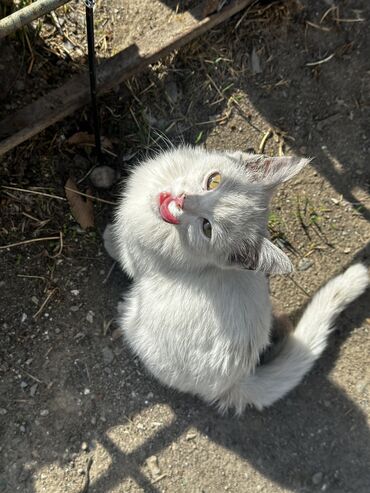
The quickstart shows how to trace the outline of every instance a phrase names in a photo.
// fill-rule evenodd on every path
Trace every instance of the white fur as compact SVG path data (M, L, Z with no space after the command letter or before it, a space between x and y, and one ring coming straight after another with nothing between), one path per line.
M267 239L267 223L268 204L272 188L296 174L308 161L296 158L271 158L208 151L184 147L164 153L139 165L129 178L113 227L106 230L104 238L108 252L119 261L134 283L124 302L119 305L120 324L130 345L149 370L165 385L198 395L208 402L216 402L221 411L233 407L240 414L248 403L260 409L275 402L296 386L325 348L335 316L366 289L368 278L366 269L359 263L331 281L316 294L297 327L276 359L266 365L258 366L260 353L268 346L271 326L271 307L265 273L288 272L292 269L289 259ZM161 191L177 195L186 194L183 211L178 214L180 225L165 223L158 212L158 195ZM216 169L223 179L218 189L206 192L204 185L207 176ZM212 240L207 239L201 229L203 217L212 223Z

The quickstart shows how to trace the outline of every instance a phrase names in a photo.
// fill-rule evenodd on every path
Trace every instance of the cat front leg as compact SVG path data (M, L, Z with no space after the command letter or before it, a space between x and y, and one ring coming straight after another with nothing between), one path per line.
M118 247L115 240L114 235L114 228L112 224L108 224L105 229L103 233L104 248L112 259L118 262L119 260L119 256Z

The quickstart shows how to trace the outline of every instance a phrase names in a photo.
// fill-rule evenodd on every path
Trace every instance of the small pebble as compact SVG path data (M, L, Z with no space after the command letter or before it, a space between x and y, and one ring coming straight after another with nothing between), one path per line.
M24 425L20 425L20 427L19 428L22 433L25 433L26 431L26 429Z
M312 267L313 263L311 260L304 258L298 262L298 264L297 269L300 271L305 271Z
M75 289L70 291L73 296L78 296L79 294L79 290Z
M312 476L312 480L313 484L317 485L320 484L323 478L323 473L321 472L317 472Z
M27 314L25 313L23 313L21 317L21 323L24 323L25 322L27 318Z
M351 249L347 247L348 248L346 248L342 251L346 254L349 254L351 251Z
M168 97L168 98L172 104L175 104L181 99L182 95L182 91L180 87L174 80L171 80L166 83L165 90Z
M255 48L253 48L253 49L250 56L250 61L252 73L253 75L258 74L262 72L260 60L260 58Z
M114 341L115 340L123 336L123 332L122 328L119 328L115 329L112 333L111 337Z
M6 415L8 411L4 408L0 408L0 415Z
M108 347L104 347L102 351L103 356L103 360L105 364L111 364L114 358L114 355L110 348Z
M116 180L117 176L116 171L112 168L108 166L98 166L91 172L90 176L90 180L94 186L94 187L108 189L112 187Z
M87 451L88 450L88 446L87 442L84 441L83 443L82 441L81 448L83 451Z
M153 478L154 478L158 477L161 473L161 469L159 467L158 462L158 458L155 456L150 456L146 461L148 468Z
M89 395L90 393L90 389L86 388L84 390L84 395Z
M197 437L197 433L193 432L188 432L186 435L185 439L189 441L195 439Z
M87 314L86 316L86 320L90 323L93 323L94 315L95 315L93 311L90 310Z
M21 388L24 389L28 386L28 383L24 381L23 380L20 384Z
M49 410L45 409L40 411L40 416L44 417L49 415Z
M79 306L75 305L74 305L70 307L70 311L73 312L77 312L79 310Z

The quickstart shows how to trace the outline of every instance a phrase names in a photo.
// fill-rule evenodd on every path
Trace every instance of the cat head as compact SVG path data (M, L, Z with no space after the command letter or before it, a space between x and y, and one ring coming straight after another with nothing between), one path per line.
M199 148L182 147L164 152L144 162L135 169L128 181L123 201L117 215L116 235L119 240L120 227L125 229L126 246L135 259L146 269L152 261L180 269L192 270L211 265L223 268L245 269L273 273L287 273L292 271L292 265L287 256L268 239L267 223L269 202L273 191L279 184L288 180L301 170L310 160L293 157L271 157L234 152L235 153L209 151Z

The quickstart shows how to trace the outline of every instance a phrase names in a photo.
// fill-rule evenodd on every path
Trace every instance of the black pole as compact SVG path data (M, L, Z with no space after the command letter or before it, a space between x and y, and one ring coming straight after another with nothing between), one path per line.
M96 86L96 68L95 53L94 30L94 16L93 12L95 0L85 0L86 12L86 23L87 31L88 53L88 58L90 82L91 103L92 109L94 128L96 153L98 162L101 163L101 158L102 154L101 150L100 127L100 117L97 103Z

